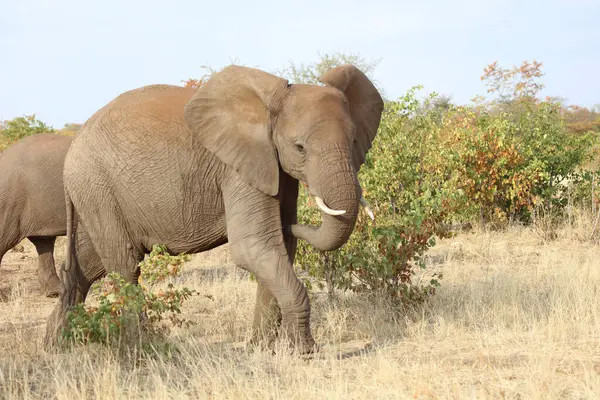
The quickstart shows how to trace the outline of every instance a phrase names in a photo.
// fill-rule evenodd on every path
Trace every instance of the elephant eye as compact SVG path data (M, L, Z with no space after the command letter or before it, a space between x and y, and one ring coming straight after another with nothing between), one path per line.
M298 143L296 144L295 145L296 149L301 153L305 153L305 149L303 145Z

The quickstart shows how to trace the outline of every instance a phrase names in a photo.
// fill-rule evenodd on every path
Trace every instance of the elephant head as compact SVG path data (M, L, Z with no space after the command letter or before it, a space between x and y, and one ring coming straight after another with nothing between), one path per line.
M322 223L320 227L296 225L289 228L294 236L304 239L320 250L335 250L345 243L353 230L359 209L359 203L365 205L357 174L376 135L383 108L383 101L378 91L366 76L354 66L346 65L331 69L319 79L325 85L289 84L287 80L256 69L232 65L216 74L196 92L184 108L184 116L197 141L235 171L248 184L267 195L274 196L278 194L280 168L291 176L306 184L322 211Z

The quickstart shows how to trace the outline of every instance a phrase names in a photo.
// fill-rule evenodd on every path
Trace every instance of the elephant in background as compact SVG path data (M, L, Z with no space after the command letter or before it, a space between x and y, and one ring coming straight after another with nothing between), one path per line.
M66 213L63 182L63 165L72 137L48 133L29 136L8 147L0 156L0 262L5 253L25 238L29 239L34 245L38 254L38 262L37 273L42 292L48 297L59 296L60 283L55 269L54 248L56 236L66 236Z
M200 89L158 84L124 92L98 111L85 123L75 138L65 158L64 177L67 211L67 257L63 284L65 289L48 321L45 342L50 347L56 340L58 329L65 324L65 315L69 306L84 300L92 278L113 270L134 282L139 272L137 265L155 244L165 244L171 254L203 252L229 242L232 256L237 265L253 273L258 281L252 342L272 341L281 327L299 353L313 352L315 346L310 327L310 307L308 293L293 269L297 238L304 239L320 250L333 250L342 246L353 231L360 203L365 204L357 174L376 135L383 108L383 100L371 81L353 65L346 65L331 69L320 78L323 85L289 84L287 80L257 69L233 65L217 73ZM305 183L321 210L322 222L319 227L299 225L296 220L299 181ZM93 251L80 244L80 231L88 237L102 264L95 267L84 265L79 254Z

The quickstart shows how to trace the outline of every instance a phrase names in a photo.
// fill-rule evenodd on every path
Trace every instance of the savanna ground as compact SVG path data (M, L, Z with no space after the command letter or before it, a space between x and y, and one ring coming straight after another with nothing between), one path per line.
M417 311L395 312L387 303L352 294L341 294L333 304L324 293L313 294L312 328L322 352L311 358L293 356L282 352L275 355L246 348L257 285L232 264L226 247L193 257L176 281L200 293L184 304L184 315L196 323L190 327L173 329L170 338L178 351L158 350L154 353L124 355L95 346L54 353L45 352L41 345L46 320L56 301L40 296L35 277L36 256L32 245L24 240L24 252L10 251L5 257L0 276L0 399L55 399L243 398L341 398L386 398L450 399L455 398L587 399L600 398L600 246L587 240L594 221L579 217L578 222L560 229L557 240L545 243L532 228L512 228L504 232L470 232L440 241L428 254L428 271L440 270L445 274L439 292ZM64 260L64 238L60 238L56 250L58 262Z

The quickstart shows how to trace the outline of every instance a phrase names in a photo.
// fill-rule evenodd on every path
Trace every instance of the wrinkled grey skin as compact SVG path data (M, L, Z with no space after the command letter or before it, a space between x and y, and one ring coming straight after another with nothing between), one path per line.
M0 156L0 262L5 253L26 237L35 245L38 256L37 276L42 291L46 297L58 297L60 286L59 280L56 273L53 253L56 236L66 236L66 215L63 182L63 165L65 156L72 141L71 137L53 134L37 134L25 138L7 148Z
M48 322L46 345L52 345L69 306L86 298L81 288L89 287L91 276L99 276L103 273L82 263L80 252L94 252L73 242L84 228L106 271L117 271L132 281L136 280L138 264L154 244L165 244L172 254L203 252L228 242L237 265L255 274L258 282L252 341L271 343L280 325L300 353L313 352L315 344L310 330L310 305L306 289L292 270L297 238L303 238L320 250L336 250L347 241L355 225L361 193L357 173L377 132L383 107L382 97L365 75L353 66L347 65L333 69L320 78L325 85L289 85L286 80L256 69L234 66L226 67L198 90L168 85L152 85L124 93L102 108L87 121L74 140L65 160L64 177L67 205L68 257L65 268L65 290ZM341 215L323 214L321 227L299 226L296 219L299 180L307 183L311 194L322 199L328 208L346 211Z

